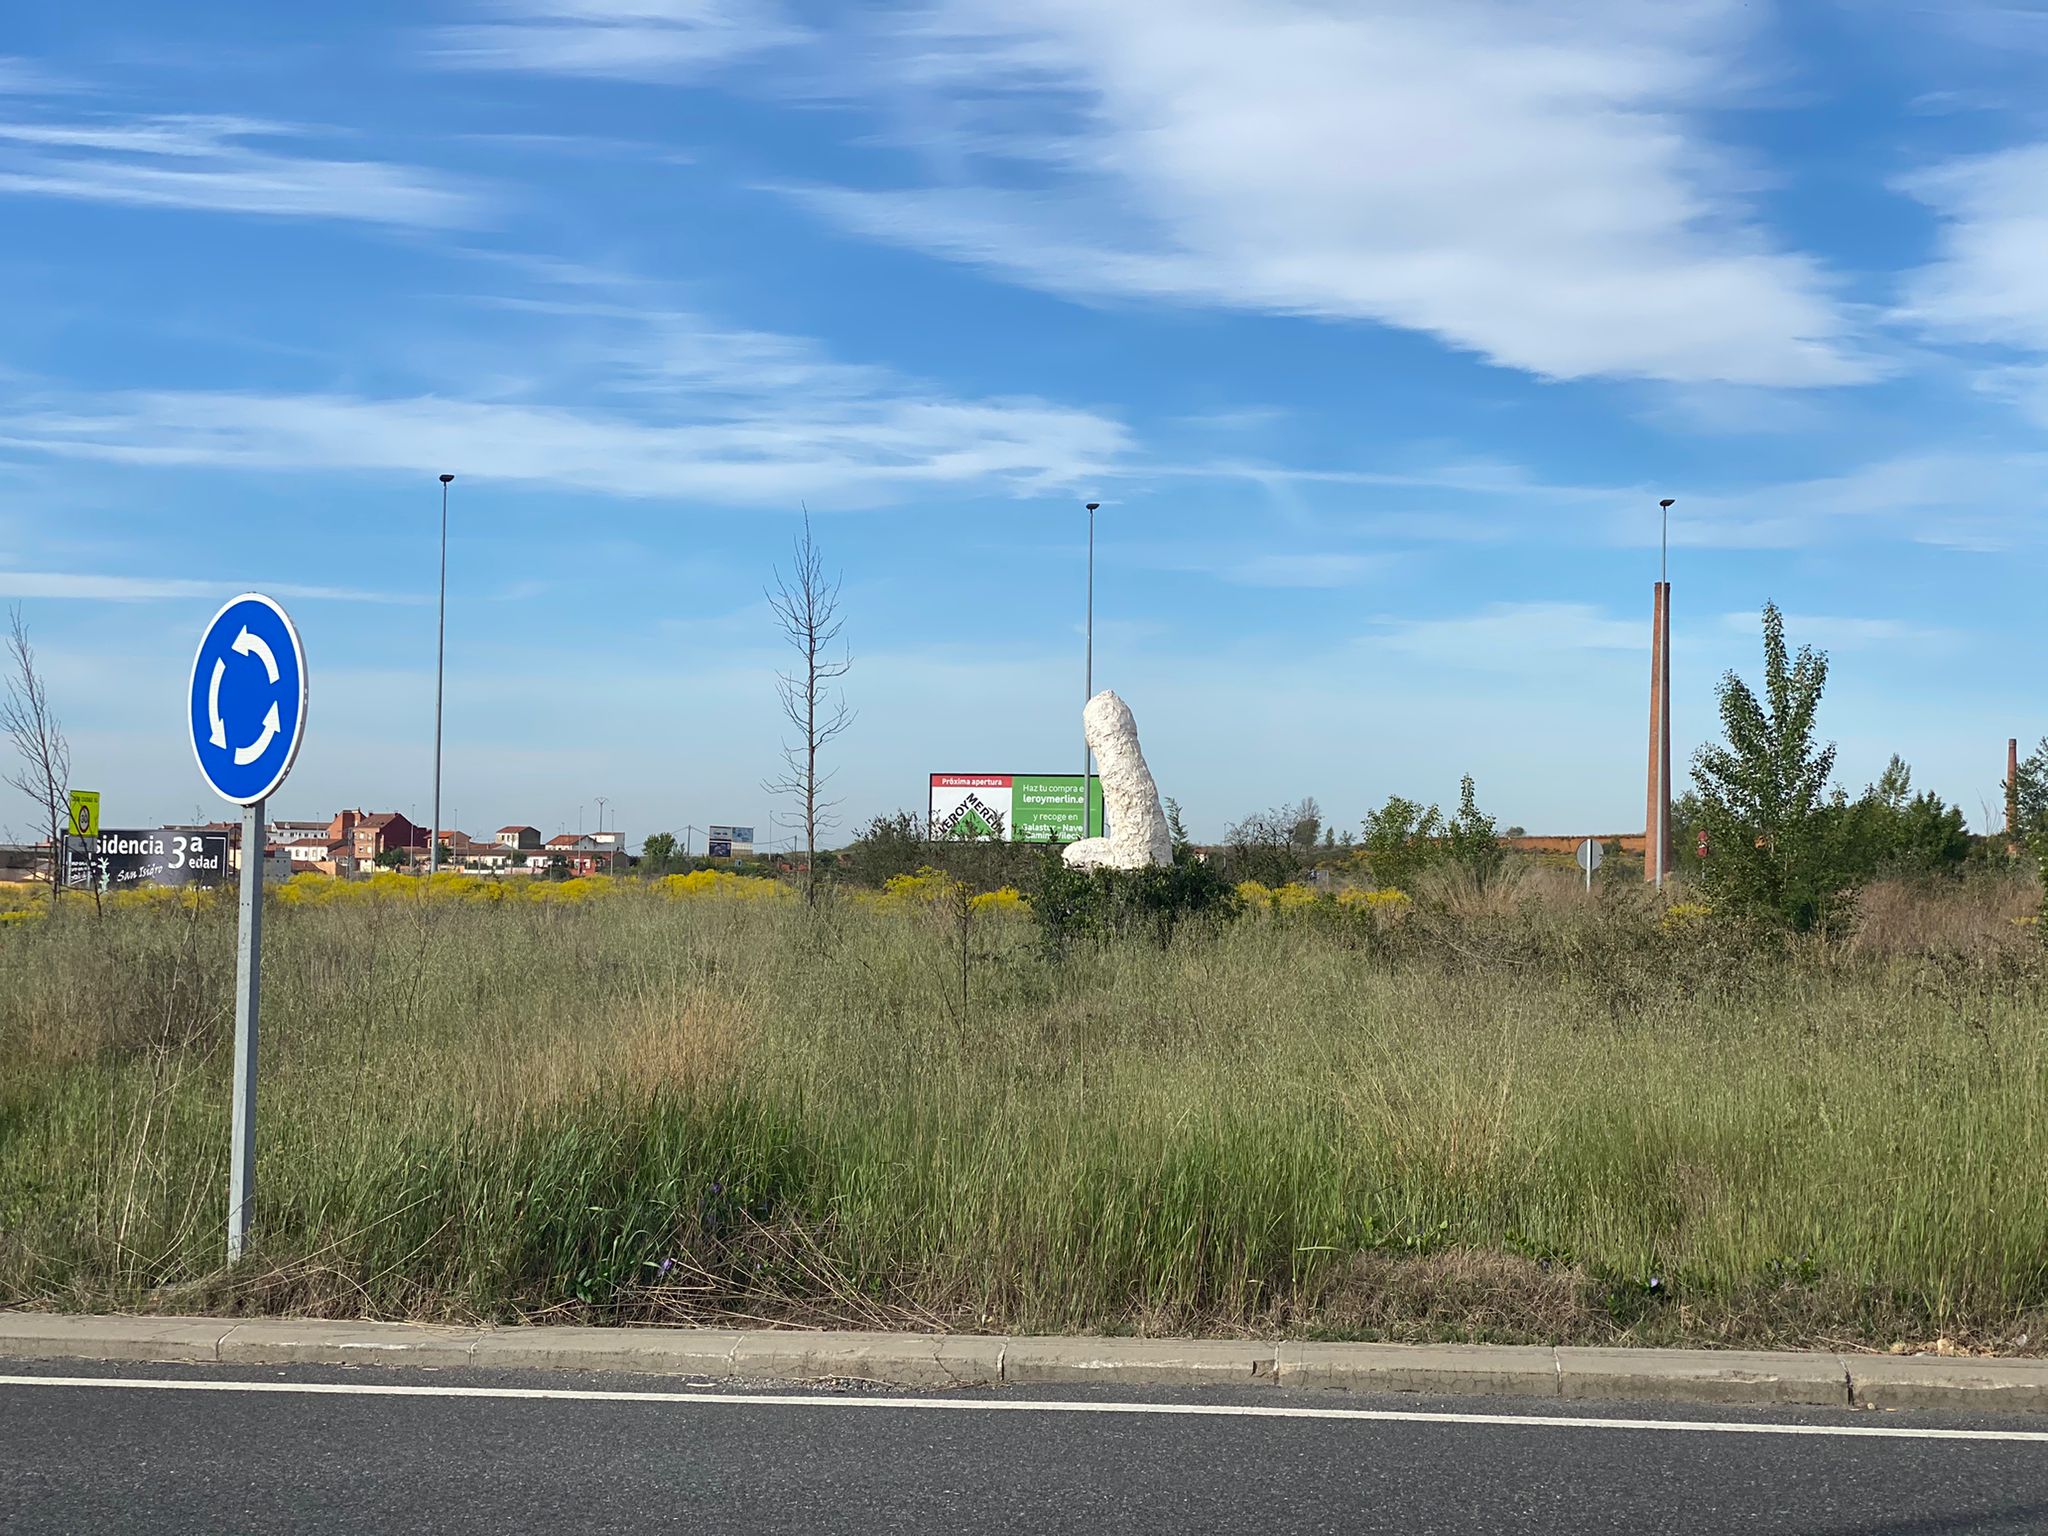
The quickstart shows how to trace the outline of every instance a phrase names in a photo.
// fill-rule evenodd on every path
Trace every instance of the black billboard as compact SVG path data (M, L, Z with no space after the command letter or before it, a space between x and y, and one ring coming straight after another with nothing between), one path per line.
M230 875L228 834L196 831L103 829L96 838L64 837L65 883L69 889L111 891L148 885L214 887L226 883Z

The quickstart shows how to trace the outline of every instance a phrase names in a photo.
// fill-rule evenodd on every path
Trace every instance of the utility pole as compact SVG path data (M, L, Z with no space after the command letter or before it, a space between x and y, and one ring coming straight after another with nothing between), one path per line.
M1095 516L1100 503L1085 503L1088 520L1086 627L1086 659L1084 705L1095 695L1092 685L1092 638L1093 574L1095 535ZM1092 751L1088 744L1084 725L1083 819L1083 837L1095 836L1092 821Z

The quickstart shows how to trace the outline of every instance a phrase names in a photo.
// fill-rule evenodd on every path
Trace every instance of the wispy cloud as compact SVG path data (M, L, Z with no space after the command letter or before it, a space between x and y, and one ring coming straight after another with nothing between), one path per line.
M0 595L12 598L41 598L71 600L130 602L200 598L232 594L238 586L226 581L94 573L37 571L0 571ZM424 601L423 596L289 583L266 583L263 589L272 595L297 599L379 603L410 603Z
M1391 557L1340 551L1273 552L1240 550L1218 550L1201 555L1176 554L1171 569L1199 572L1237 586L1284 589L1334 589L1356 585L1369 577L1383 573L1391 562Z
M761 53L802 43L813 35L777 6L754 0L504 0L490 8L499 19L441 29L436 35L435 54L441 63L464 68L521 70L638 81L673 81L693 78Z
M1938 259L1912 276L1900 314L1940 336L2048 350L2048 200L2048 142L1956 160L1902 179L1901 188L1930 206L1943 218Z
M1837 475L1764 484L1736 492L1687 494L1673 511L1673 544L1736 548L1793 548L1882 534L1905 542L1981 552L1997 551L2041 539L2042 513L2048 509L2048 454L1932 449L1883 457Z
M53 120L27 117L0 122L0 195L39 196L138 206L194 209L284 218L334 219L404 226L445 227L479 223L486 209L480 194L439 173L404 164L294 152L311 130L237 117L171 115Z
M485 395L473 382L494 372L469 342L429 350L440 373L382 394L173 390L86 393L0 377L0 446L27 455L156 466L415 472L444 469L469 478L553 486L605 495L682 499L725 505L863 506L928 491L1028 492L1113 476L1135 453L1128 430L1114 417L1031 396L967 397L881 366L840 359L812 337L726 326L673 305L664 289L600 267L542 262L493 263L526 279L523 287L474 299L496 310L487 357L517 352L518 369Z
M1813 644L1825 649L1853 649L1896 644L1948 647L1961 638L1955 630L1891 618L1801 614L1791 612L1783 616L1789 643L1794 645ZM1760 633L1761 613L1754 611L1724 613L1722 622L1726 628L1752 637Z
M476 479L542 484L621 496L683 498L722 504L784 504L804 496L842 505L866 504L919 488L1063 484L1096 472L1126 449L1124 430L1110 419L1032 399L973 401L903 395L838 402L791 401L784 410L753 409L718 419L662 424L594 410L428 397L376 399L339 395L253 395L194 391L123 394L96 398L70 411L22 415L0 430L0 443L54 455L142 465L411 472L444 466Z
M1381 619L1382 631L1367 641L1434 664L1489 670L1518 671L1549 666L1562 653L1626 652L1647 649L1648 627L1639 621L1615 619L1596 606L1573 603L1496 603L1475 614L1433 619Z
M840 226L865 236L985 267L1032 286L1081 299L1132 298L1382 323L1426 333L1498 364L1550 378L1614 376L1772 386L1840 385L1873 376L1831 277L1812 257L1776 248L1743 203L1738 175L1688 111L1728 105L1749 23L1733 0L1660 7L1605 2L1566 11L1487 0L1333 8L1281 0L1222 0L1205 5L947 0L901 13L866 52L868 90L897 113L904 147L926 150L927 178L891 188L806 184L783 189Z

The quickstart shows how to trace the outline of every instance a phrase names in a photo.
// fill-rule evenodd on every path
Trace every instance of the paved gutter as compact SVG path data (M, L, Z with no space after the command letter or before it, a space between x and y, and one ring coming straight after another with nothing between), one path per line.
M1987 1412L2048 1411L2048 1360L1783 1352L998 1336L872 1332L572 1327L470 1328L304 1319L107 1316L0 1312L0 1361L69 1359L158 1363L382 1365L641 1373L716 1379L859 1380L909 1388L1105 1383L1123 1386L1273 1386L1361 1392L1757 1405L1956 1409Z

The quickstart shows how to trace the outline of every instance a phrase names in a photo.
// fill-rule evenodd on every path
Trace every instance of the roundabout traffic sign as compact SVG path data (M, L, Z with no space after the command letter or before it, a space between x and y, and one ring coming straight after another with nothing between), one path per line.
M218 795L242 806L227 1253L231 1265L243 1257L254 1203L256 1100L264 869L267 843L264 801L285 779L299 750L307 715L308 675L298 632L280 606L267 596L246 592L224 605L206 627L196 652L188 690L188 725L193 750L203 777Z
M300 747L307 713L307 668L298 632L279 604L265 596L248 592L229 601L207 626L196 653L187 699L192 748L204 779L225 800L249 807L267 798L285 780Z

